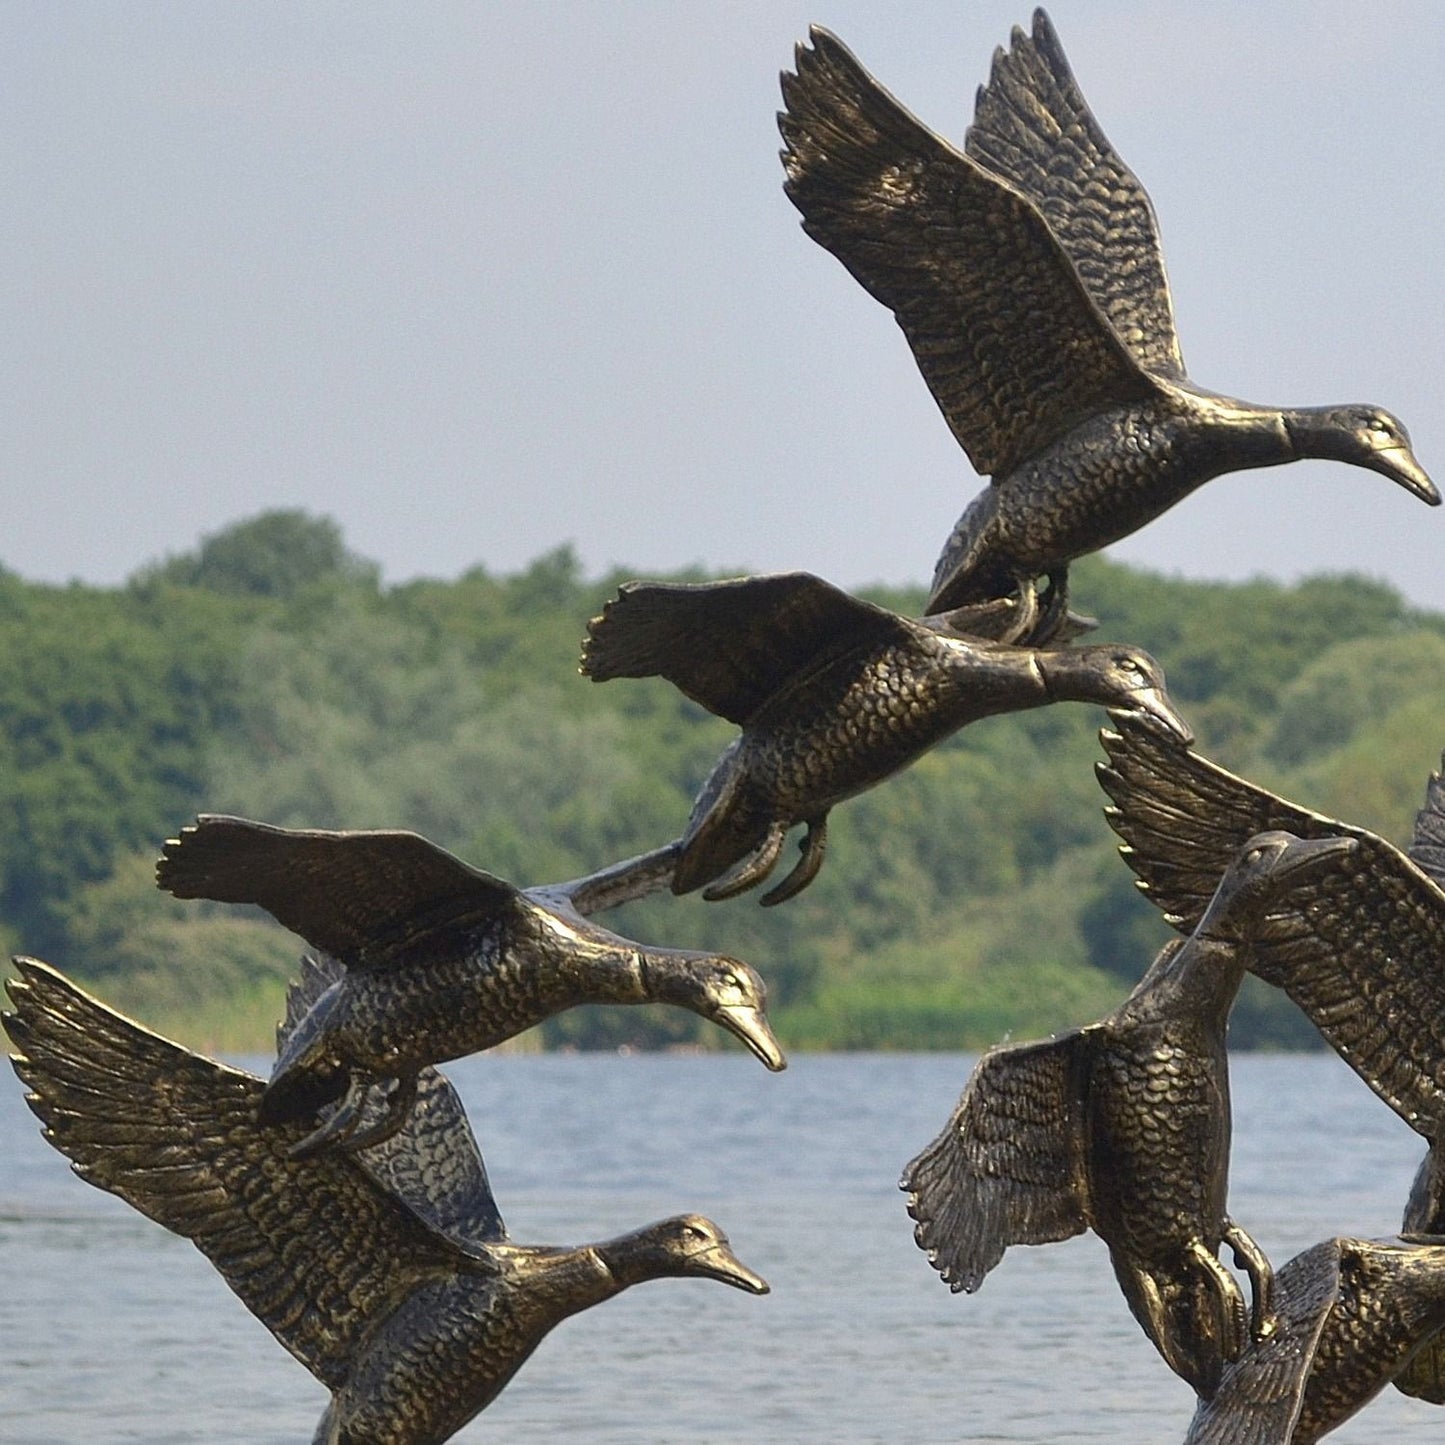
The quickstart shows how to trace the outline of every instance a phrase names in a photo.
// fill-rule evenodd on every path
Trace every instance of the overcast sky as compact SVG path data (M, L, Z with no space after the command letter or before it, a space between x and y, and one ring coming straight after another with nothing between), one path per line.
M337 518L353 550L380 562L388 580L515 568L570 539L591 571L622 563L643 574L693 563L734 570L811 569L843 584L926 581L951 523L981 482L949 435L890 316L801 231L779 184L776 78L811 21L828 25L922 120L960 143L992 52L1029 10L997 0L738 0L734 3L266 3L40 4L2 0L5 374L2 564L31 579L109 582L263 508L298 507ZM1445 486L1441 210L1445 187L1445 8L1429 0L1291 0L1163 6L1155 0L1056 0L1050 11L1094 113L1151 193L1160 218L1186 363L1200 385L1265 403L1378 402L1405 420L1423 464ZM1358 570L1391 580L1416 602L1445 609L1445 519L1374 473L1315 462L1216 480L1113 553L1167 572L1214 577Z

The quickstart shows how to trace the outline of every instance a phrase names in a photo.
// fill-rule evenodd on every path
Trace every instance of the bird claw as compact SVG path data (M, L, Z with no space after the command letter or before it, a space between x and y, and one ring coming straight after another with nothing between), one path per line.
M760 884L774 869L782 849L788 826L777 819L770 824L763 840L749 857L744 860L734 872L711 884L703 890L702 897L709 902L730 899Z
M800 845L802 857L784 880L761 898L761 905L766 907L775 906L796 896L812 883L822 866L826 850L827 831L825 814L815 820L808 820L806 834Z
M417 1095L417 1078L414 1074L388 1080L355 1071L344 1096L319 1127L290 1147L287 1155L293 1159L311 1158L331 1148L346 1152L355 1152L382 1143L394 1136L407 1122ZM384 1088L381 1117L370 1123L366 1122L378 1088Z

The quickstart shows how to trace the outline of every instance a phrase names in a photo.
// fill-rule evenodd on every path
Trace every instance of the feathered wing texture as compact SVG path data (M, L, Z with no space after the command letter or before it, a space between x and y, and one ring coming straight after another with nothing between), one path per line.
M465 914L480 923L512 906L518 893L511 884L468 865L415 833L404 831L341 831L288 829L223 815L204 815L164 845L156 872L158 886L178 897L259 905L314 947L350 965L366 950L370 962L380 950L421 935L433 924L449 925Z
M1438 883L1445 887L1445 783L1440 772L1435 772L1428 779L1424 807L1417 813L1409 857ZM1441 765L1445 768L1445 757Z
M118 1196L159 1224L195 1242L243 1302L312 1373L331 1388L340 1386L367 1332L423 1275L488 1267L430 1230L342 1153L295 1160L286 1153L311 1126L257 1127L256 1112L262 1081L191 1053L110 1010L38 960L16 959L19 977L7 984L15 1010L2 1020L19 1054L12 1061L50 1144L69 1157L79 1177Z
M1099 734L1109 762L1096 765L1097 779L1114 804L1104 810L1108 822L1125 844L1119 851L1139 879L1141 890L1181 932L1191 933L1207 907L1226 868L1246 841L1261 831L1284 830L1303 838L1348 836L1367 843L1380 843L1376 835L1298 806L1236 776L1168 738L1134 714L1112 709L1109 714L1114 730Z
M1337 1297L1340 1280L1340 1240L1328 1240L1295 1257L1276 1274L1273 1299L1277 1328L1262 1340L1251 1340L1237 1360L1226 1364L1218 1390L1198 1406L1184 1445L1288 1445L1300 1412L1304 1391L1322 1330Z
M1036 9L1031 39L1015 28L1009 51L996 50L989 82L978 90L974 120L965 139L965 152L982 166L1011 183L1038 207L1090 294L1119 337L1146 370L1177 379L1184 376L1156 217L1147 192L1110 144L1082 95L1048 15Z
M418 1074L416 1099L402 1127L384 1141L357 1151L353 1157L375 1184L401 1200L425 1224L467 1247L506 1241L506 1233L474 1135L453 1085L437 1068L425 1067ZM278 1052L282 1051L292 1031L325 989L342 977L345 969L336 960L326 957L302 959L300 976L287 992L285 1021L278 1029ZM363 1133L379 1123L386 1106L383 1097L368 1100L357 1129Z
M910 639L918 624L851 595L808 573L784 573L693 585L633 582L624 585L600 616L590 621L581 664L583 672L598 682L618 677L662 676L707 710L742 726L782 687L852 648L887 638Z
M1114 333L1037 206L1017 189L960 152L909 114L829 31L812 28L812 48L796 48L796 73L782 75L785 191L803 216L804 231L836 256L869 293L892 311L949 426L979 473L1001 475L1102 406L1155 395L1155 385Z
M1280 827L1303 837L1348 836L1358 840L1348 865L1291 889L1266 917L1251 952L1250 971L1286 992L1365 1082L1414 1128L1433 1140L1445 1123L1445 892L1402 852L1375 834L1299 808L1175 745L1121 712L1110 712L1117 732L1100 735L1111 762L1098 768L1101 783L1114 801L1106 816L1127 845L1120 850L1148 896L1178 928L1192 930L1234 853L1258 831Z
M915 1240L952 1290L976 1290L1010 1245L1054 1242L1081 1233L1088 1225L1081 1127L1081 1081L1092 1038L1086 1028L1044 1042L995 1047L980 1059L945 1129L904 1168L899 1187L909 1193L908 1212L915 1220Z

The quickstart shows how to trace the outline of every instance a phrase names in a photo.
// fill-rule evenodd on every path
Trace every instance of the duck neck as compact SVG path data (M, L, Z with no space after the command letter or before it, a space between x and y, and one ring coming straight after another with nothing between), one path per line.
M1221 1036L1246 970L1246 947L1238 942L1197 932L1189 939L1162 954L1140 983L1136 996L1147 999L1150 1008L1195 1021Z
M1208 456L1217 457L1219 465L1211 472L1216 475L1235 470L1281 465L1296 460L1302 455L1290 420L1296 413L1259 405L1212 393L1199 392L1194 399L1194 410L1204 423L1197 433L1197 442Z
M519 986L534 988L559 1007L589 1002L622 1004L647 1002L647 979L638 946L576 915L540 909L534 915L534 964L519 981Z

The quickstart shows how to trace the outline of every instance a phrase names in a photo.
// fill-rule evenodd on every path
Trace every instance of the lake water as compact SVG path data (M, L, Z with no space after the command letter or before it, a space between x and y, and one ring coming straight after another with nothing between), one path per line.
M1193 1394L1163 1366L1130 1317L1095 1238L1010 1251L976 1296L952 1296L917 1251L896 1181L902 1164L942 1126L973 1061L968 1055L796 1056L780 1077L742 1056L595 1056L483 1057L448 1066L474 1121L509 1232L520 1242L572 1243L605 1237L674 1212L702 1211L725 1227L740 1258L769 1279L774 1293L757 1299L706 1280L650 1282L563 1324L459 1440L552 1441L568 1434L581 1445L721 1445L736 1442L1178 1442L1193 1411ZM239 1304L198 1251L79 1180L43 1141L9 1070L0 1084L0 1438L7 1444L289 1445L309 1441L326 1393ZM1333 1056L1237 1058L1232 1211L1276 1262L1331 1234L1387 1235L1396 1229L1422 1145ZM1436 1438L1445 1416L1390 1389L1330 1439L1403 1442Z

